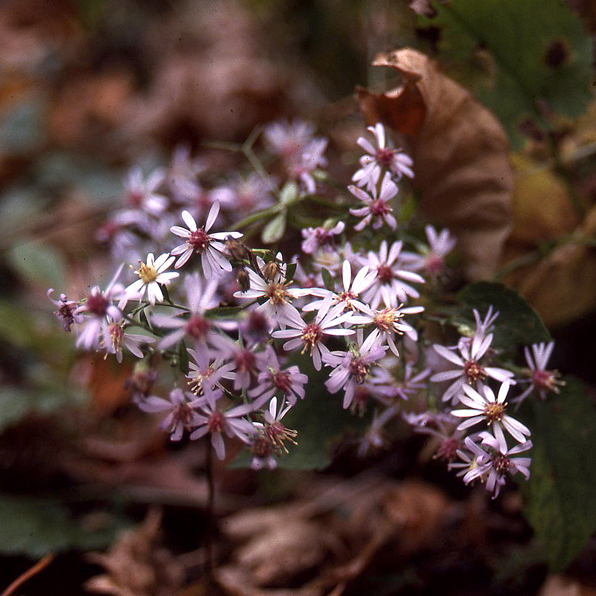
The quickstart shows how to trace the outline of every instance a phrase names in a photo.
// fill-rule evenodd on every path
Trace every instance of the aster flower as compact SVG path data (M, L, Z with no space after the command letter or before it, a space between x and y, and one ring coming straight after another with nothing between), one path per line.
M241 345L227 336L218 334L214 334L212 343L216 351L216 356L226 361L231 361L234 365L232 370L228 373L222 374L223 378L234 380L234 390L238 391L244 389L248 389L254 379L257 377L263 355L262 353L257 353L252 345L249 347Z
M179 268L187 262L194 252L201 255L201 262L205 278L219 277L225 272L231 271L232 267L225 255L225 245L223 241L229 238L237 239L242 237L242 233L234 232L221 232L208 234L216 219L220 208L219 202L215 202L210 209L204 228L198 228L195 220L188 211L182 211L182 217L189 229L178 226L173 226L170 231L180 237L185 238L185 243L176 247L171 251L172 255L178 256L175 267Z
M235 437L246 443L250 443L250 437L258 431L253 423L244 417L254 410L254 406L250 404L239 405L226 410L220 410L216 405L222 394L218 391L206 392L206 396L198 400L200 404L197 417L193 423L195 429L190 435L191 440L199 439L209 433L211 434L211 442L218 458L222 461L225 457L225 451L224 434L231 438Z
M408 400L411 396L416 394L426 387L426 380L430 373L430 369L424 369L418 372L415 369L414 363L408 360L403 368L403 373L401 378L397 378L388 370L396 367L397 361L395 358L385 358L381 363L381 365L373 370L370 382L375 386L380 395L379 401L386 404L394 402L397 400Z
M173 390L169 394L169 399L165 399L157 396L150 396L140 401L138 405L141 410L150 413L168 413L160 425L163 430L170 433L170 437L172 441L178 441L182 439L184 431L201 423L202 419L195 410L196 405L195 396L185 392L178 388Z
M416 283L424 283L424 279L419 275L404 268L399 258L403 245L401 241L394 242L389 249L386 240L382 240L378 254L368 252L368 265L369 269L376 272L376 277L372 285L364 294L364 298L372 309L376 309L382 301L386 307L397 307L400 302L406 302L409 297L416 298L420 296L419 292L407 282Z
M423 413L404 413L402 416L405 421L413 427L414 432L431 436L437 441L439 445L434 457L445 460L452 463L457 458L457 451L463 447L463 441L462 432L456 429L459 420L451 414L446 412L432 412L428 411Z
M113 302L122 292L122 286L116 282L122 270L121 265L103 293L98 286L93 287L86 299L72 315L78 319L82 314L84 320L78 330L79 334L76 345L88 350L92 348L98 348L103 338L109 338L109 322L119 322L123 316L121 311Z
M288 351L293 350L302 345L304 351L309 350L316 370L321 370L322 362L322 355L329 352L322 342L326 335L337 336L343 336L355 334L354 330L344 328L339 326L351 319L351 313L343 313L343 305L337 305L331 309L331 297L328 297L321 306L312 322L307 323L298 315L290 313L288 317L288 329L280 330L273 332L272 337L290 339L284 345L284 350Z
M388 202L398 194L398 187L391 179L390 175L386 174L382 180L380 192L375 185L368 193L356 186L351 185L347 188L354 196L363 202L365 206L358 208L351 208L350 213L356 217L363 218L354 228L356 231L360 231L372 223L373 229L380 229L383 225L387 225L394 231L397 227L397 223L393 214L393 210Z
M140 210L155 216L161 214L167 208L168 202L167 197L156 192L158 188L165 179L165 171L161 169L156 170L145 179L144 178L141 168L137 167L129 172L125 185L127 193L127 204L134 210Z
M392 406L383 411L380 415L378 411L374 412L372 421L364 435L360 440L358 451L358 457L364 457L370 454L374 454L387 447L388 443L384 430L385 426L394 418L399 414L399 408L396 406Z
M167 270L173 263L175 258L168 253L164 253L155 259L153 253L148 253L146 263L140 262L139 269L134 272L141 278L134 282L126 288L125 293L126 299L132 299L141 301L146 291L148 300L153 305L157 302L163 302L164 297L160 284L167 285L180 274L176 272L167 272Z
M298 180L306 193L311 194L316 193L316 183L313 174L318 168L327 166L327 161L323 154L327 148L328 140L323 138L315 138L307 145L305 149L299 157L287 165L287 168L289 176Z
M201 346L205 347L210 336L218 325L214 320L206 318L205 314L207 310L216 307L219 303L215 296L218 285L217 278L206 282L197 272L186 277L184 281L189 309L189 313L178 313L174 315L154 314L151 318L152 322L160 327L171 329L174 331L163 337L158 345L158 349L163 350L175 345L185 337L194 339L196 350Z
M524 353L529 369L529 379L520 381L523 383L529 383L529 386L513 401L519 405L533 390L537 391L540 398L544 401L549 392L560 393L559 387L565 384L560 378L558 371L551 371L546 369L554 347L554 341L547 343L540 343L524 347Z
M443 402L454 398L456 403L463 386L467 384L474 384L489 377L501 382L513 379L513 373L501 368L485 366L480 362L487 352L493 340L492 333L485 336L481 333L477 333L471 340L459 342L457 348L450 348L437 344L433 345L434 351L445 360L457 367L453 369L436 373L429 379L434 382L452 381L451 385L447 388L442 398ZM454 352L459 350L459 355Z
M345 228L345 223L340 221L334 227L330 228L322 226L315 228L311 227L300 230L303 238L301 248L305 254L313 254L316 250L321 249L331 251L335 251L335 237L341 234Z
M153 343L156 339L146 335L134 334L129 333L128 330L124 329L123 322L115 322L111 321L109 325L106 333L103 338L102 346L107 352L115 355L118 362L121 363L123 359L123 347L127 348L132 354L138 358L144 358L143 352L140 348L141 345Z
M396 335L401 335L405 334L413 341L418 341L418 336L417 331L410 325L403 320L404 316L409 315L418 314L424 311L424 307L404 307L403 304L396 307L391 307L378 310L373 310L366 306L362 309L362 312L354 316L351 323L357 325L370 325L374 326L372 334L375 338L379 337L382 344L386 342L393 353L399 357L399 352L394 339Z
M202 395L206 386L210 390L216 387L223 389L220 383L222 378L228 378L234 369L234 364L230 362L224 365L224 358L217 358L213 359L207 350L196 351L190 348L187 350L190 357L189 364L189 372L186 376L192 392L196 395Z
M370 374L372 365L384 356L386 347L379 345L377 338L370 335L363 341L363 331L359 330L357 336L357 344L352 344L348 351L338 351L328 352L322 356L325 364L334 368L325 384L330 393L335 393L344 388L343 408L348 408L352 402L357 385L362 384Z
M463 386L464 395L460 395L460 402L469 409L458 409L451 412L452 416L468 419L459 424L458 430L464 430L485 421L492 429L504 452L507 449L503 429L520 442L524 442L531 433L529 429L520 422L505 413L507 405L506 398L511 382L502 382L497 396L488 385L483 385L480 393L468 385Z
M252 213L272 205L274 201L269 184L258 173L254 172L246 178L237 178L228 183L228 188L232 198L228 205L245 213Z
M426 225L425 232L430 246L422 249L421 254L409 253L402 253L402 258L412 271L424 271L432 278L437 278L445 271L445 257L452 251L456 244L456 239L452 237L447 229L444 229L438 234L435 228L431 225Z
M313 124L300 120L296 120L291 123L286 120L272 123L266 126L263 132L263 138L265 143L270 150L287 160L295 160L297 156L302 154L305 149L313 139L315 130Z
M263 259L257 258L259 273L247 268L250 286L247 290L234 293L235 298L254 300L266 300L257 307L257 311L261 312L276 323L284 327L290 312L296 316L299 316L295 307L291 304L293 300L313 293L314 289L290 288L291 282L286 282L286 275L287 265L281 261L281 253L279 253L276 260L273 264L272 273L267 273L269 264L265 265Z
M55 300L51 298L51 294L55 291L52 287L47 292L47 296L59 309L53 313L62 324L65 331L70 332L73 324L77 330L77 326L83 322L84 318L82 314L76 312L78 308L78 304L72 300L68 300L67 296L63 293L59 295L59 300Z
M401 149L397 149L387 146L385 129L381 123L377 123L374 127L370 126L366 129L373 134L375 145L364 137L360 137L357 142L368 154L360 158L361 167L354 175L352 179L357 185L365 187L372 191L376 187L382 171L385 167L398 181L404 175L410 178L414 178L414 172L412 171L413 161L409 156L403 153Z
M304 399L305 393L305 386L308 381L308 376L301 373L299 367L294 365L282 370L277 354L272 347L268 346L266 350L265 356L260 362L261 370L258 375L257 380L257 386L248 392L249 396L254 399L263 399L268 400L279 392L285 400L291 405L297 402L297 398Z
M352 310L356 309L364 311L368 308L359 298L374 282L377 276L376 271L370 271L367 266L361 267L356 275L352 278L352 269L349 261L345 260L342 267L342 276L343 290L338 295L329 291L324 291L324 299L311 302L303 307L303 311L307 312L319 309L323 304L324 300L331 296L333 304L342 304L345 310Z
M178 204L184 205L191 214L193 218L202 219L206 218L215 203L217 202L224 206L233 206L234 196L231 190L227 186L211 189L204 188L198 181L186 178L180 178L174 184L174 196ZM217 216L213 222L214 224L217 218Z

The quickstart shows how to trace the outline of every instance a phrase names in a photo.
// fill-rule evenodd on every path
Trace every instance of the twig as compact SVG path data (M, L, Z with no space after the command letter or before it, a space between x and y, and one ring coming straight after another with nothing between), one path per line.
M22 574L5 589L0 596L9 596L15 592L21 585L40 572L50 564L54 560L54 555L50 553L47 555L32 567Z

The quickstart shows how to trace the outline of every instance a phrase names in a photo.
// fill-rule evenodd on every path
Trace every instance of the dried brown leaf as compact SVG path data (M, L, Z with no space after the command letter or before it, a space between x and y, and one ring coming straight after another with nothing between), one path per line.
M161 517L161 513L156 509L150 510L143 524L134 530L123 533L106 553L91 553L87 556L91 561L104 567L107 573L93 578L86 583L87 590L97 593L111 594L115 596L169 596L182 586L185 575L183 567L168 550L158 545Z
M468 91L441 72L435 62L420 52L410 49L404 49L377 56L372 65L390 67L399 71L404 80L402 86L386 93L375 93L359 87L356 98L368 123L383 122L396 132L406 136L406 143L414 161L415 187L420 194L422 211L430 221L450 228L458 237L459 249L466 259L466 273L470 279L489 278L495 273L503 245L510 231L513 176L508 156L509 150L506 134L495 116L473 98Z

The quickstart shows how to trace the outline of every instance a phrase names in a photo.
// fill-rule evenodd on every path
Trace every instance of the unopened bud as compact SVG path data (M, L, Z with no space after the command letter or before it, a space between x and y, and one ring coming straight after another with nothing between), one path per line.
M242 268L238 270L237 277L237 282L242 292L247 291L250 287L250 279L246 269Z
M280 274L280 267L276 260L272 260L265 265L262 269L263 274L266 280L270 281L274 280L277 275Z
M230 237L225 240L225 245L227 253L235 260L240 261L250 258L249 250L243 243L237 240Z

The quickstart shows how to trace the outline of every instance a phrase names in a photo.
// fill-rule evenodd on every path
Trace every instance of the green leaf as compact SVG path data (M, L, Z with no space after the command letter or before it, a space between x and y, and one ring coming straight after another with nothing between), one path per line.
M8 252L9 261L15 270L30 283L47 288L53 287L59 292L63 289L66 283L66 273L62 255L51 246L34 241L22 244Z
M87 550L105 547L113 541L117 532L129 525L130 521L110 516L104 519L101 527L95 528L79 522L71 517L67 508L53 501L19 496L0 495L0 526L3 530L0 534L0 554L23 554L33 557L41 557L51 552L56 553L74 549Z
M286 274L286 281L288 282L293 280L297 266L297 262L292 262L288 264Z
M189 371L189 357L187 348L184 342L182 340L179 344L179 367L183 374L187 375Z
M581 115L591 98L592 66L592 41L584 31L580 18L562 0L453 0L449 3L433 2L438 14L433 19L421 18L422 24L441 28L440 51L451 63L460 66L466 63L474 65L477 71L482 54L488 53L494 66L486 69L490 76L485 76L478 91L479 99L498 116L506 128L513 143L519 145L523 140L519 125L529 118L541 126L545 124L544 111L539 104L546 104L556 112L571 117Z
M321 270L323 281L326 288L327 289L331 291L335 291L335 283L333 277L329 271L328 270L328 269L323 267Z
M524 421L531 428L533 443L530 481L524 484L525 502L524 513L544 545L549 562L555 572L563 571L578 555L596 528L596 458L593 453L596 442L596 409L583 384L574 378L566 378L566 386L562 388L560 395L551 395L545 403L534 403L533 411L524 417Z
M286 211L278 214L264 227L261 238L264 244L271 244L280 240L284 235L286 227Z
M464 310L460 312L463 321L473 323L472 308L476 308L483 317L491 304L499 314L495 324L494 337L494 344L498 347L504 349L511 349L517 347L550 340L550 335L536 311L516 292L500 283L488 282L477 282L466 286L458 295L458 302L464 306Z

